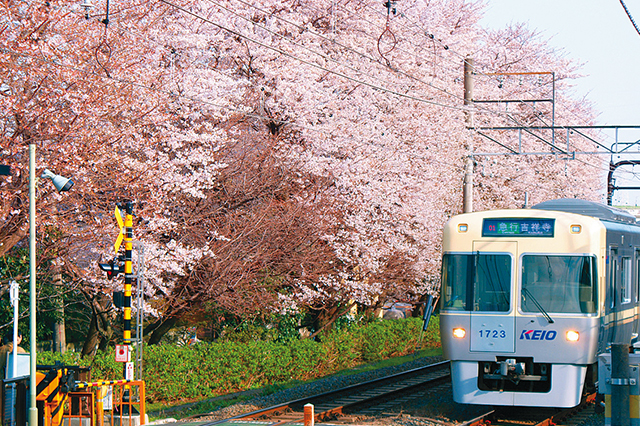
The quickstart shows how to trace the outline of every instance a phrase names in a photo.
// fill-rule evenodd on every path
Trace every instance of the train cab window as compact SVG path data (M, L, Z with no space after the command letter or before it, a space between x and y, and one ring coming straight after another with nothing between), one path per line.
M533 255L524 255L522 259L522 283L521 308L523 312L541 312L541 307L545 312L554 313L574 313L589 314L596 313L597 279L595 258L591 256Z
M442 274L443 310L507 312L510 310L512 266L512 257L508 254L495 254L476 253L472 254L445 254L443 258Z

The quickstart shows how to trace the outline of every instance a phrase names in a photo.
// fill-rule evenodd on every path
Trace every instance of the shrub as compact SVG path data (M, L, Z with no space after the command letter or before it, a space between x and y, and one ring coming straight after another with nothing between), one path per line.
M270 334L250 333L264 336L266 340L246 340L247 334L242 333L240 341L232 341L226 338L214 343L202 342L192 346L158 345L145 348L143 366L147 402L158 402L173 403L204 398L294 380L305 380L317 378L365 363L408 354L415 350L421 334L422 321L417 317L404 320L375 320L365 324L353 322L346 326L325 333L320 341L289 339L283 342L272 338ZM91 366L92 380L112 380L122 378L122 363L116 363L113 352L99 353L94 358L82 359L75 353L61 354L44 352L38 355L38 363L52 365L58 360L68 365ZM427 332L423 334L422 347L439 347L438 318L433 316Z

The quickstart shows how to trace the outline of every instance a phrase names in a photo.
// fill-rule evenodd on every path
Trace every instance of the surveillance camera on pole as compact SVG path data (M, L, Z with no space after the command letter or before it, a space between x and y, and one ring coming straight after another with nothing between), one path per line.
M71 179L58 175L47 169L45 169L41 176L43 178L50 178L53 182L54 185L58 192L62 192L67 191L72 187L74 183Z

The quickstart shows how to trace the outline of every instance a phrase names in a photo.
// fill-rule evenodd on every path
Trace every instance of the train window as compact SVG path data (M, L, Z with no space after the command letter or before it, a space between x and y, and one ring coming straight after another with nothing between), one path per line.
M477 253L473 254L445 254L443 258L442 273L443 296L442 296L444 310L509 312L510 306L512 258L507 254L494 254Z
M577 313L588 314L595 313L597 305L596 264L595 259L591 256L531 255L524 255L522 259L522 281L521 308L523 312L541 312L541 307L545 312L556 313Z
M635 300L636 304L639 300L640 288L640 249L636 248L635 253L636 268L635 273L636 280L635 287L636 285L635 292Z
M621 273L622 285L620 291L621 303L624 304L632 302L631 301L632 269L631 262L631 258L627 257L622 257L621 262Z

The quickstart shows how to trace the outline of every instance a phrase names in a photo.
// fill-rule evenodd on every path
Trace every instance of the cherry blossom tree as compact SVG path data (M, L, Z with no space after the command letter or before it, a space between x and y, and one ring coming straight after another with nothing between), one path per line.
M117 233L112 215L115 203L126 199L136 201L135 237L144 244L149 306L155 316L153 343L182 317L201 317L215 308L250 318L274 311L316 310L329 322L355 304L374 309L389 300L416 301L437 289L441 228L462 207L463 160L471 154L503 152L504 148L467 127L466 115L473 114L475 126L531 126L594 120L589 105L571 98L570 83L579 69L524 26L516 25L494 33L479 26L483 2L459 0L388 2L389 8L368 0L275 2L271 0L163 0L147 3L125 0L113 5L107 17L105 2L97 2L88 19L79 5L59 0L40 5L17 1L7 2L0 27L5 36L0 47L2 122L2 161L14 165L14 176L1 182L3 226L0 230L0 255L26 237L26 144L37 144L39 166L73 175L76 191L62 196L40 185L38 220L63 230L67 269L84 282L85 293L100 300L117 285L96 271L95 261L114 256L112 245ZM560 197L599 198L602 189L600 160L567 156L565 134L527 134L522 143L529 150L543 153L537 156L474 156L476 209L522 206L526 193L533 202ZM510 107L464 106L463 62L469 55L475 59L475 99L523 99ZM512 73L553 72L555 109L525 101L550 96L549 73L519 81ZM505 132L496 137L508 145L514 143ZM584 140L576 147L589 148Z

